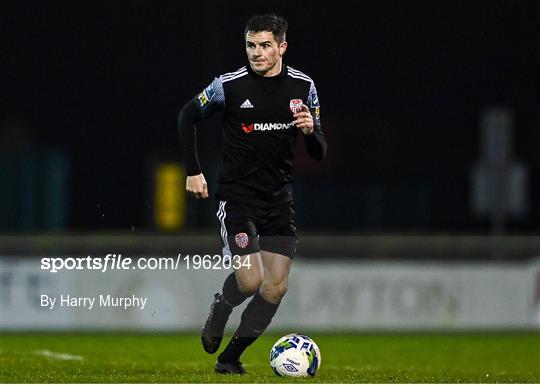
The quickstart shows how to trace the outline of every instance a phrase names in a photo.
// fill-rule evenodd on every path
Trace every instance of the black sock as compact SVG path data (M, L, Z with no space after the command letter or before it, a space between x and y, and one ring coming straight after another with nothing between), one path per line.
M239 290L237 281L234 271L226 279L223 285L223 298L227 304L233 307L241 304L248 296L245 295Z
M233 337L223 352L219 355L218 360L223 363L236 362L247 347L253 343L264 331L267 328L279 306L268 302L257 292L244 311L241 318L241 322Z

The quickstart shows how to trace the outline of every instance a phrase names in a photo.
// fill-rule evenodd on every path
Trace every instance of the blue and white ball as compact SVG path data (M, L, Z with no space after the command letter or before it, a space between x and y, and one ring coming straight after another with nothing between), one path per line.
M307 336L294 333L281 337L273 346L270 353L270 364L275 373L279 376L303 377L314 376L321 364L321 354L319 349L315 342Z

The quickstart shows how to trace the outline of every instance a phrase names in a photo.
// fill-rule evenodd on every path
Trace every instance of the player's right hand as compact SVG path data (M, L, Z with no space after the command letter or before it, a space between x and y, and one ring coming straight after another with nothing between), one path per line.
M203 174L201 173L194 176L188 176L186 180L186 190L188 194L197 199L205 199L209 197L207 183Z

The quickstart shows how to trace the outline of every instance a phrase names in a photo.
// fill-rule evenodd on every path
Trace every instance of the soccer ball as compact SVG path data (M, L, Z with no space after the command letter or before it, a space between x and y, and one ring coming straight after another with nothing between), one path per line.
M319 349L315 342L307 336L294 333L281 337L273 346L270 353L270 365L274 371L279 376L303 377L314 376L316 372L320 367L321 363L321 354Z

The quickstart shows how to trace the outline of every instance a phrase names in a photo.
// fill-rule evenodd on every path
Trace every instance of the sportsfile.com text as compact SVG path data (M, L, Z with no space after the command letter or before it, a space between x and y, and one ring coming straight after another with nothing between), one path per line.
M95 270L103 272L110 270L170 270L185 269L189 270L212 269L214 270L244 267L251 267L250 255L243 256L235 255L231 256L211 255L185 255L179 254L176 258L168 257L142 257L134 259L129 257L124 257L120 254L108 254L103 257L92 257L90 254L86 257L47 257L41 258L41 270L46 270L52 273L56 273L63 270Z

